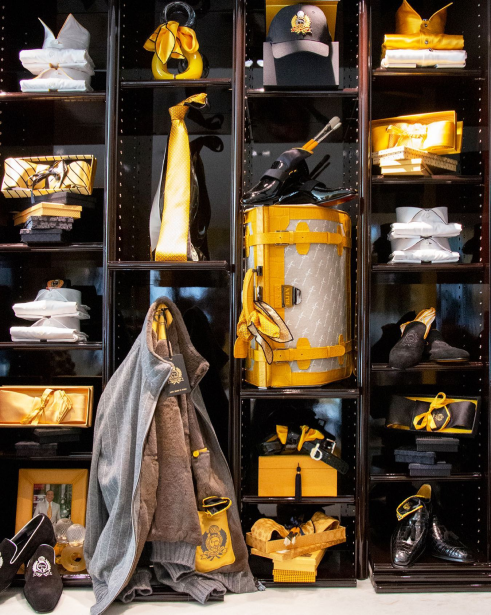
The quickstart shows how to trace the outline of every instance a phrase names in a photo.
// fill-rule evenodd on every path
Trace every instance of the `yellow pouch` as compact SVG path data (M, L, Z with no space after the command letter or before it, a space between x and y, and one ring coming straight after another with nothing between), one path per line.
M230 507L232 503L230 498L212 496L203 499L202 505L204 510L198 512L202 534L202 545L197 547L196 554L196 570L203 573L210 572L231 564L235 562L235 557L228 522L227 511Z
M52 194L59 192L70 192L85 195L92 194L97 162L96 158L91 155L77 155L67 156L46 156L15 158L6 158L4 165L4 176L1 190L6 198L31 198L31 191L34 196L40 196Z
M372 151L377 152L394 147L405 146L440 155L447 154L456 154L461 152L463 123L457 121L457 115L455 111L440 112L401 116L372 121L371 125L372 133Z
M7 427L37 427L49 425L71 425L81 427L87 427L91 426L93 397L93 387L89 386L57 387L48 388L33 386L22 386L18 387L0 387L0 426Z

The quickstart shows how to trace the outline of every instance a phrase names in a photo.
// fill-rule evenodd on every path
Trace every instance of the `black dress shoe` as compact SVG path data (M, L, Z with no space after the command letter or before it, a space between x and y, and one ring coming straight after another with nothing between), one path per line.
M391 540L391 557L393 566L403 568L412 566L416 561L425 551L430 525L431 505L431 485L425 484L420 489L416 495L412 496L401 503L397 509L397 515L399 522L393 533Z
M316 180L306 180L308 181L293 186L292 190L288 192L283 189L283 194L278 201L281 204L310 204L336 206L353 199L357 196L357 191L352 189L345 189L341 188L333 189L326 187L323 183Z
M422 322L413 321L407 325L400 339L390 352L389 357L389 365L391 368L404 370L417 364L421 361L425 347L425 340L426 326Z
M464 545L454 533L447 530L445 526L440 521L437 515L433 515L429 532L429 543L431 550L431 555L437 558L454 562L465 563L471 563L475 561L474 555L470 549Z
M63 588L63 583L55 561L55 553L53 547L49 545L44 544L39 546L35 553L29 562L25 574L25 579L24 594L31 607L38 613L48 613L54 610L60 598Z
M244 195L243 200L243 204L247 206L252 205L269 205L277 203L281 195L285 192L291 191L292 186L299 182L303 183L308 179L309 171L305 159L312 155L312 152L299 148L293 148L282 153L274 162L269 170L264 173L257 185Z
M443 340L441 332L433 328L428 335L427 340L426 354L427 354L430 361L441 362L462 362L469 361L470 356L467 351L453 347Z
M5 538L0 544L0 592L5 590L9 587L21 565L27 563L40 544L56 545L56 539L51 521L45 514L39 514L32 519L11 539Z

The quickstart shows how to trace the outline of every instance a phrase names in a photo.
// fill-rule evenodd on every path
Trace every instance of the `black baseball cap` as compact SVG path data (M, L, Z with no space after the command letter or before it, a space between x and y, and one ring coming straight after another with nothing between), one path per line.
M276 14L271 23L266 40L272 44L273 58L278 59L299 52L307 52L325 57L329 57L329 46L331 42L331 38L324 12L319 7L307 4L294 4L283 8Z

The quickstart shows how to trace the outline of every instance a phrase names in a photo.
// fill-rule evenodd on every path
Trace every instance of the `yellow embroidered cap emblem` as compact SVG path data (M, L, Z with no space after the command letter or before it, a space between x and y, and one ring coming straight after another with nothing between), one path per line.
M405 503L407 504L404 504L403 509L406 510L410 510L411 506L409 503Z
M305 35L312 32L311 27L310 29L311 22L310 18L302 11L300 10L297 14L292 17L291 24L292 25L291 32Z
M205 532L203 536L203 545L207 550L203 549L201 556L202 559L212 560L215 558L221 558L227 551L226 543L227 543L227 533L217 525L211 525L208 532Z
M182 372L178 367L174 366L171 373L169 378L169 382L174 385L180 383L184 381L184 379L182 375Z

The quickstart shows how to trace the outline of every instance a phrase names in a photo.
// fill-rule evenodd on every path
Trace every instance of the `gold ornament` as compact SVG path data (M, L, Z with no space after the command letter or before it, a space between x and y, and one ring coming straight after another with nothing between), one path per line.
M292 26L291 31L292 32L305 35L312 32L310 27L311 21L309 17L302 11L300 11L295 15L294 15L291 21Z
M184 381L184 379L182 376L182 372L178 367L174 366L171 373L169 378L169 382L173 385L178 384Z

